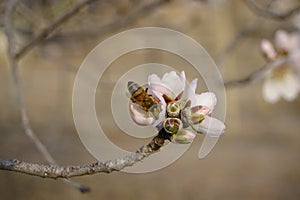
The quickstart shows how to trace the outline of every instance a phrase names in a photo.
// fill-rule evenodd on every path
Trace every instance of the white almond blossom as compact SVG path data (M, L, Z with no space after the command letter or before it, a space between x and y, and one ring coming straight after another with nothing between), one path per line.
M278 101L282 98L289 101L296 99L300 91L300 33L288 33L282 30L278 30L275 34L274 41L274 46L269 40L263 40L261 43L261 48L263 53L269 62L275 62L280 59L284 59L284 62L282 62L277 66L272 69L267 75L263 87L263 97L267 102L274 103Z
M191 82L188 93L188 97L191 101L191 117L198 116L201 118L203 117L203 120L195 126L196 130L204 134L206 134L213 137L216 137L224 133L225 127L224 123L221 121L217 119L210 116L211 112L212 113L217 102L217 99L215 94L211 92L207 92L199 94L196 93L197 79L195 79ZM198 106L202 107L201 108L201 109L195 112L193 112L193 108L197 107ZM194 121L193 117L191 120Z
M187 93L187 99L182 99L182 95L184 91L186 79L184 71L183 71L178 75L175 71L171 71L160 78L155 74L150 75L148 78L148 93L157 99L161 108L158 119L153 118L153 113L148 113L140 108L137 104L131 102L129 108L132 119L139 125L151 125L160 128L164 128L167 134L171 135L171 141L174 143L191 143L194 139L197 133L202 133L212 137L217 137L224 133L225 126L223 122L210 116L217 102L216 96L214 93L208 92L200 94L196 94L197 79L194 79L189 86Z

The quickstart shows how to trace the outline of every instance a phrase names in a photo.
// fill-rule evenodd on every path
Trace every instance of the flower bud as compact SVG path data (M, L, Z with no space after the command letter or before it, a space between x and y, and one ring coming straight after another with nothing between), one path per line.
M261 50L263 54L267 59L272 60L276 59L277 53L274 48L273 44L269 41L264 39L263 41L262 39L261 46Z
M190 108L188 107L186 108L184 108L181 112L181 119L183 123L183 128L186 128L190 126L190 121L189 119L190 115L191 111L190 113Z
M171 102L173 103L169 103L167 106L167 110L166 108L168 116L173 117L179 117L180 112L181 108L180 104L177 102Z
M198 124L202 122L206 116L210 113L210 109L208 107L204 106L195 106L191 108L188 107L184 109L181 113L181 118L183 122L184 126L185 127L187 127L189 125Z
M193 124L198 124L202 122L204 120L205 116L206 115L200 114L191 114L190 118L189 119L190 123Z
M181 144L186 144L191 143L194 139L196 135L192 132L184 129L181 129L178 133L173 135L171 140L173 144L174 143Z
M166 118L164 122L164 127L165 131L171 134L175 134L179 132L177 131L180 131L182 127L182 121L178 118Z

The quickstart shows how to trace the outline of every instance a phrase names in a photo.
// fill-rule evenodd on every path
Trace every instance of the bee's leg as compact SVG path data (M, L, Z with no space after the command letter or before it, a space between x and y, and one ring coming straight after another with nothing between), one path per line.
M130 98L133 103L135 103L137 101L132 97Z
M150 109L149 111L150 111L152 115L156 120L159 119L159 115L161 111L161 109L159 105L158 104L154 104Z

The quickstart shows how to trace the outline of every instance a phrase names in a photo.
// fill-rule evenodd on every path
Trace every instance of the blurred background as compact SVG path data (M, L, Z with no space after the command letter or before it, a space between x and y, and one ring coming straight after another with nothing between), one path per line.
M72 90L76 73L87 54L100 42L116 33L136 27L155 26L168 28L179 31L193 38L203 46L219 66L225 80L241 79L263 66L265 62L260 50L260 41L264 38L272 40L275 30L282 29L295 32L297 19L294 15L281 20L262 16L250 9L249 1L225 0L193 0L153 1L121 0L103 1L99 0L94 2L67 21L61 27L19 60L20 77L25 104L32 128L56 160L61 165L71 165L83 164L96 161L82 145L75 129L72 113ZM275 104L266 103L262 97L262 81L252 84L226 88L227 102L226 132L219 140L213 151L205 159L199 160L197 155L204 136L197 137L190 149L176 162L161 170L144 174L128 174L120 172L109 174L100 174L75 178L73 180L91 188L91 192L82 194L72 187L58 180L45 179L7 171L0 171L0 189L1 199L139 199L147 200L164 199L221 199L225 200L240 199L300 199L300 137L299 133L300 107L300 97L292 102L281 101ZM33 143L23 132L19 116L15 90L12 80L7 55L7 42L1 21L0 41L0 159L16 158L23 161L42 163L47 163ZM165 52L146 50L130 53L117 59L105 72L96 95L96 104L98 116L108 116L104 121L109 133L108 138L131 152L151 139L127 139L116 126L106 106L111 99L111 91L122 72L129 67L153 61L163 63L178 69L184 69L188 77L193 77L193 69L183 60ZM17 48L21 48L51 22L77 1L72 0L56 1L44 0L20 0L13 17L14 30ZM299 0L263 0L256 3L261 7L268 8L277 13L283 13L300 6ZM2 20L6 1L1 1L0 6Z

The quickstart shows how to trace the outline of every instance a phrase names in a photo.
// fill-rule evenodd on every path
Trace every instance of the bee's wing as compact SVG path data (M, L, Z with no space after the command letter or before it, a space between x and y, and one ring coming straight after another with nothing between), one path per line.
M128 92L127 90L126 95L129 99L131 99L131 95L129 91Z

